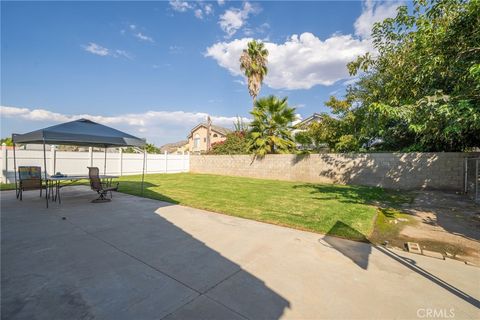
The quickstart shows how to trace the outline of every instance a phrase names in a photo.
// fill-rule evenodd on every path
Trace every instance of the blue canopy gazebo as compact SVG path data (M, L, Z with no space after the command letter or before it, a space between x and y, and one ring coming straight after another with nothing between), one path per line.
M73 121L64 123L22 134L12 134L14 158L15 182L16 190L17 188L17 172L15 149L15 144L43 144L44 164L44 172L45 180L47 180L46 144L55 145L72 145L79 146L100 147L105 148L104 175L106 171L107 148L112 147L130 147L145 148L146 144L145 140L136 137L121 131L92 121L87 119L80 119ZM142 182L141 186L143 195L146 154L143 148ZM46 191L46 203L48 208L48 196Z

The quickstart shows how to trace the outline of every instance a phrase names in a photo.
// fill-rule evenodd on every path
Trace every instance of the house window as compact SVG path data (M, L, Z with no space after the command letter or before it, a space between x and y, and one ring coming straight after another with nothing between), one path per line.
M217 134L213 134L214 139L215 138L219 136Z
M199 148L200 141L200 137L199 134L195 134L194 141L194 148L197 148L195 149Z

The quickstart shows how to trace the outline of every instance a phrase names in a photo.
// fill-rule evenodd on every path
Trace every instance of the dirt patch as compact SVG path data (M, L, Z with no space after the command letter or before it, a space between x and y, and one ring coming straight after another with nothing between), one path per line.
M480 266L480 206L462 195L437 191L423 191L416 192L413 202L401 205L395 210L387 214L380 209L376 228L372 236L372 242L381 243L388 241L389 245L401 247L408 241L419 243L422 249L439 252L445 256L470 262Z

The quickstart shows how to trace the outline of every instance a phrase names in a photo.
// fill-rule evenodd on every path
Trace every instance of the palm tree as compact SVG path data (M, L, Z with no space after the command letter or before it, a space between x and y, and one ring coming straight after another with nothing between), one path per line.
M287 153L293 150L296 145L293 139L291 129L291 124L295 119L295 108L288 107L287 98L279 99L272 95L271 96L257 100L252 111L253 120L250 124L250 137L248 146L249 150L259 156L263 156L268 153Z
M253 99L254 103L258 95L264 78L267 74L268 70L267 66L268 50L264 46L263 42L258 42L255 40L253 40L248 43L246 50L245 48L240 58L240 68L244 73L247 78L248 82L248 87L249 93Z

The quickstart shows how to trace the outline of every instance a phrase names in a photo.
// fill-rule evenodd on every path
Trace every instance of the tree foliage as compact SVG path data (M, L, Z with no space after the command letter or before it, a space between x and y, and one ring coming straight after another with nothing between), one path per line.
M248 154L247 141L245 132L241 131L236 131L231 133L227 134L226 138L224 141L213 143L209 154L220 155Z
M147 143L145 147L146 152L150 154L154 154L161 153L160 149L158 148L153 144L149 143Z
M161 152L160 148L156 147L155 145L150 143L146 143L145 148L146 152L150 154L156 154L161 153ZM127 148L123 148L123 151L126 153L137 153L141 152L141 148L125 147Z
M268 70L267 66L268 52L263 43L253 40L248 43L246 50L245 48L240 58L240 68L244 73L247 78L249 94L253 99L255 101L258 95L264 78L267 74Z
M268 97L259 99L255 103L252 112L253 120L250 125L248 146L248 150L259 156L263 156L270 153L287 153L295 150L296 146L292 136L292 128L291 124L295 119L295 108L288 107L287 98L279 99L272 95Z
M11 137L7 137L7 138L0 139L0 144L1 144L5 143L7 147L8 146L13 146L13 141Z
M446 0L415 1L410 11L406 6L399 7L395 18L389 18L375 25L372 32L372 39L376 52L363 55L347 65L350 75L358 77L358 81L348 88L344 101L332 97L327 103L336 119L329 119L316 135L336 150L368 148L375 141L382 141L381 149L396 151L459 151L480 146L480 1Z

